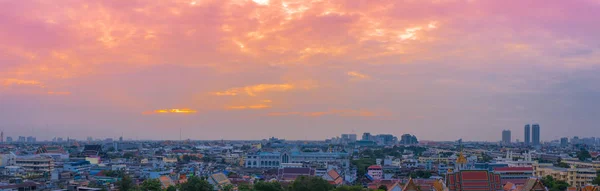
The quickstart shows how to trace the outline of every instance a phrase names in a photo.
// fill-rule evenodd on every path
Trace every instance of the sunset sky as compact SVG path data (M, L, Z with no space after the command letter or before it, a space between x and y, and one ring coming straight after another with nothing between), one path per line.
M281 0L0 0L0 130L12 137L34 135L40 140L57 136L83 139L88 136L99 138L124 136L133 139L179 139L180 128L184 139L261 139L273 136L288 139L324 139L344 133L387 133L399 136L405 133L415 134L420 140L476 140L499 141L503 129L512 129L513 139L523 140L523 126L527 123L541 123L542 140L556 139L563 136L600 136L600 10L599 0Z

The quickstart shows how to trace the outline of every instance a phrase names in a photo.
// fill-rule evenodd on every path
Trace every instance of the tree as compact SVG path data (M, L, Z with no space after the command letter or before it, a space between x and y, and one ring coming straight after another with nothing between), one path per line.
M587 150L582 148L578 153L577 151L577 157L580 161L584 161L588 159L588 158L592 158L591 154Z
M284 190L279 182L269 182L259 181L261 182L257 182L254 186L254 190L259 191L284 191Z
M493 159L491 156L485 153L482 153L482 157L481 162L488 163L486 162L491 162Z
M358 186L342 186L335 188L334 191L366 191L367 189L362 188L364 187Z
M135 154L130 152L126 152L128 153L123 154L123 158L129 159L135 157Z
M559 162L557 165L558 167L565 168L570 168L570 164L569 166L568 164L563 162Z
M554 179L552 176L545 176L547 177L543 177L542 180L541 180L544 185L552 191L562 191L569 187L569 185L567 182Z
M129 191L134 189L135 185L132 179L127 175L123 175L121 179L117 182L116 183L116 184L120 191Z
M596 185L600 185L600 175L596 175L598 176L592 181L592 184Z
M189 177L188 181L180 185L180 191L211 191L213 190L213 186L207 181L199 178L200 177L194 176L190 178Z
M233 191L234 189L233 185L229 184L224 186L223 185L222 191Z
M146 191L161 191L161 186L162 188L161 182L157 179L146 179L140 186L141 190Z
M171 185L168 187L167 187L166 191L177 191L177 188L175 186Z
M241 191L256 191L249 186L251 185L245 184L240 184L242 185L238 185L238 190Z
M331 185L325 180L319 177L312 177L300 176L294 181L290 187L290 191L329 191L333 189L333 186Z
M374 158L364 158L360 159L351 161L352 165L356 166L358 175L361 176L362 176L367 173L366 172L367 168L372 165L376 164L376 162Z
M386 185L381 185L378 187L378 191L379 190L387 191L388 189Z

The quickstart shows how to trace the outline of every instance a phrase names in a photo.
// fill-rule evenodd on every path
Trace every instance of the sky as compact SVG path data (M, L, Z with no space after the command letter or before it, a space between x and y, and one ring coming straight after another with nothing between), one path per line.
M523 126L528 123L540 123L542 140L552 140L565 136L600 137L600 1L596 0L502 0L216 0L118 0L0 1L0 118L0 128L6 136L36 136L40 140L56 137L86 138L123 137L127 139L180 139L198 139L209 140L232 139L261 139L273 136L288 139L325 139L345 133L414 134L421 140L456 140L499 141L503 129L512 130L513 140L523 140Z

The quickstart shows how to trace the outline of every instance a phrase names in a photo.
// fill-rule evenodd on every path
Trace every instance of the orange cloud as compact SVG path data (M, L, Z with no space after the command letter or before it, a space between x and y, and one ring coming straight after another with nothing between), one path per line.
M333 109L333 110L326 111L308 112L273 112L266 114L269 116L296 116L317 117L329 115L335 116L350 117L367 117L382 116L382 114L379 114L371 111L363 110L342 109L342 110L337 109Z
M353 79L358 79L356 80L365 79L370 79L370 76L355 71L351 71L346 74L351 77Z
M241 94L245 94L249 96L256 96L258 92L259 93L266 92L280 92L287 91L295 88L294 87L294 86L290 84L259 84L257 85L241 87L231 88L227 90L218 92L212 92L213 95L222 96L235 96Z
M49 95L71 95L71 92L58 92L50 91L46 93Z
M192 109L184 108L180 109L162 109L158 110L150 111L143 112L143 114L147 115L154 114L190 114L197 113L197 111Z
M41 82L34 80L26 80L20 79L11 78L7 79L4 79L3 81L3 85L6 86L23 85L31 86L35 86L44 87L44 86Z
M259 104L255 105L239 106L230 106L226 108L232 110L236 110L253 109L263 109L270 108L271 106L263 104Z

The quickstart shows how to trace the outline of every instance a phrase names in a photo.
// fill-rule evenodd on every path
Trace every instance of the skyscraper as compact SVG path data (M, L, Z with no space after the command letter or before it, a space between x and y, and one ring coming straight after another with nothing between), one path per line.
M526 124L524 128L524 141L525 145L529 145L531 142L531 129L529 124Z
M369 132L365 132L364 134L363 132L362 139L364 141L368 141L372 140L372 136Z
M504 144L508 144L511 143L511 131L509 130L503 130L502 133L502 141Z
M568 145L568 138L566 137L564 137L560 139L560 144L563 148L564 147Z
M536 145L534 146L540 145L540 125L538 124L533 124L532 127L532 145Z

